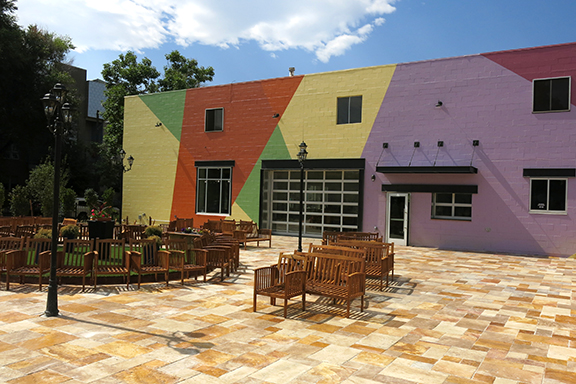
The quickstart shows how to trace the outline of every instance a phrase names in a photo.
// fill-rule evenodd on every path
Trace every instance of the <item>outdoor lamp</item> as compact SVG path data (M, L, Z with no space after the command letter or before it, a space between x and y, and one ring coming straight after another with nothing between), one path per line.
M129 165L130 170L131 169L134 161L134 157L131 155L130 155L127 160Z
M300 150L297 155L299 162L302 164L306 159L308 152L306 151L307 147L306 143L303 140L302 142L299 146Z
M125 157L126 153L124 149L121 149L119 153L120 154L120 158L122 161Z

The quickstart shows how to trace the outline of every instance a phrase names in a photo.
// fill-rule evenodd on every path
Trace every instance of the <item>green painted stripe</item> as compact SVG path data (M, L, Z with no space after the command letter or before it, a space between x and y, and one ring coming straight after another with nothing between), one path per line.
M186 96L186 90L178 90L174 91L140 96L141 99L156 116L166 129L168 129L179 142L181 137L183 119Z

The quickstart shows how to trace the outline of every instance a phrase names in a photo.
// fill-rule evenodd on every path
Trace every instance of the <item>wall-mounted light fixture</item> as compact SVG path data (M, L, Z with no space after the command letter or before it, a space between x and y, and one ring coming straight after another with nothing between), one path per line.
M438 141L437 144L438 147L443 147L444 146L444 142L442 141Z
M155 127L159 127L163 125L162 122L157 122L155 125Z
M373 173L371 176L371 180L373 183L376 179L376 177Z
M277 113L276 112L273 116L273 118L277 118L281 116Z
M443 106L443 102L439 100L438 100L435 106L437 108L439 108Z
M384 142L383 145L383 149L387 149L389 145L387 142Z
M417 141L415 142L414 143L414 148L419 148L420 147L420 143L421 142Z

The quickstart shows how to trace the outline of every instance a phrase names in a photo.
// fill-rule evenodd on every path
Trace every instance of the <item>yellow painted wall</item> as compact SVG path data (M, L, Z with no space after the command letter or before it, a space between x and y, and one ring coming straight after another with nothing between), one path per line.
M125 98L124 135L124 148L128 156L132 155L135 159L132 169L124 174L122 212L124 219L127 215L131 224L141 216L147 220L151 217L156 220L156 224L167 223L170 217L180 143L164 125L158 127L154 126L159 120L154 114L138 96L134 96Z
M295 159L298 152L298 146L303 139L308 146L309 158L360 158L377 114L397 65L389 65L309 75L305 76L278 124L292 158ZM362 122L355 124L336 124L337 118L337 97L362 96Z

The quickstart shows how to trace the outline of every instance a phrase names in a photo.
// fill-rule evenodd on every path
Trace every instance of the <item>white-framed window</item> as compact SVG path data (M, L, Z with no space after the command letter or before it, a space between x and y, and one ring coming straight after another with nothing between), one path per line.
M542 213L565 214L567 205L567 179L563 178L530 178L530 213Z
M213 109L206 109L205 114L205 132L214 132L223 131L223 120L224 108L215 108Z
M196 209L197 213L201 213L223 215L229 215L231 211L231 189L232 167L198 167L197 170Z
M342 97L337 99L337 124L345 124L360 123L362 119L362 96L354 96L350 97Z
M432 218L435 219L471 220L472 214L472 194L468 193L432 193Z
M558 78L536 79L533 80L533 112L549 112L570 111L571 77L556 77Z

